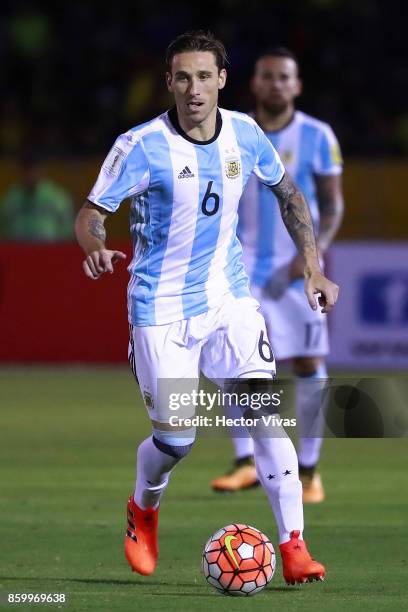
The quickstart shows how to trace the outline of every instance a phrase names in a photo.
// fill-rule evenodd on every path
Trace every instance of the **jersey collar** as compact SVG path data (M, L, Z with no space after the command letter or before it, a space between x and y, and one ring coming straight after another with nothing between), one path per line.
M177 113L176 107L172 107L168 112L168 116L170 121L176 132L189 142L193 144L200 145L206 145L210 144L215 141L218 137L221 131L222 127L222 117L218 108L217 110L216 119L216 123L215 132L212 138L206 141L202 141L194 139L189 136L184 132L179 123Z

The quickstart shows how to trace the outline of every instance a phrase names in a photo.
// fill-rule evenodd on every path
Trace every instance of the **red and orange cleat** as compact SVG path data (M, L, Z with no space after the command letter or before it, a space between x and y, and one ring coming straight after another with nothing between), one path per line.
M325 569L323 565L313 559L307 549L305 542L299 539L300 531L292 531L290 540L280 545L280 550L282 558L283 574L285 580L287 584L303 583L310 582L314 580L323 581L325 576Z
M253 456L250 456L235 460L234 464L231 470L226 474L211 481L211 486L214 491L221 492L229 492L229 493L252 488L258 486L259 484L254 461Z
M155 571L158 555L157 532L159 507L155 510L151 508L144 510L138 507L134 501L133 494L129 498L127 506L127 520L128 524L125 535L125 556L132 570L143 575L150 575Z

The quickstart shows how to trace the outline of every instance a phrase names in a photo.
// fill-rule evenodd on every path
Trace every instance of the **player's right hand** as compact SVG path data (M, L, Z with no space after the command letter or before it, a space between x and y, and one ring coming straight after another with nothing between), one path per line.
M126 254L122 252L113 250L103 249L99 250L96 250L90 253L83 262L83 268L86 276L94 280L96 280L105 272L113 273L113 264L120 260L126 259Z

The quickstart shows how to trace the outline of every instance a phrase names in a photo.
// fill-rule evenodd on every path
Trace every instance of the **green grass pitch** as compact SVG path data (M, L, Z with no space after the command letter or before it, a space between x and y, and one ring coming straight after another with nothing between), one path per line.
M275 577L267 589L253 598L229 598L218 594L205 582L200 570L201 551L209 535L225 524L236 521L249 523L266 532L277 547L276 527L264 493L259 489L228 496L215 495L209 488L208 481L227 467L231 458L231 445L227 439L200 439L187 459L176 468L161 509L159 566L155 575L145 578L131 573L122 554L126 499L133 486L135 446L148 432L148 424L136 385L127 369L35 369L0 369L0 459L1 481L0 512L0 588L3 609L38 610L44 606L5 606L4 597L8 592L66 593L69 603L64 609L75 611L159 611L222 610L255 611L397 611L406 606L407 564L408 560L406 467L408 440L325 440L322 469L328 500L322 505L305 508L306 537L313 555L327 565L327 581L288 588L282 579L279 555Z

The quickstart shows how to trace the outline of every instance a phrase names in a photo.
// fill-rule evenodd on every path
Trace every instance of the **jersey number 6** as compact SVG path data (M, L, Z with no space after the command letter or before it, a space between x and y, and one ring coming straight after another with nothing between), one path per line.
M207 216L211 216L217 213L220 203L220 196L216 193L212 193L211 190L214 181L209 181L206 192L204 196L201 204L202 212ZM210 210L207 206L209 200L214 200L213 206Z
M272 363L275 360L272 348L267 339L264 339L264 332L262 329L260 336L258 344L258 348L260 356L264 361L268 363ZM267 350L268 354L265 354L264 347L267 347Z

